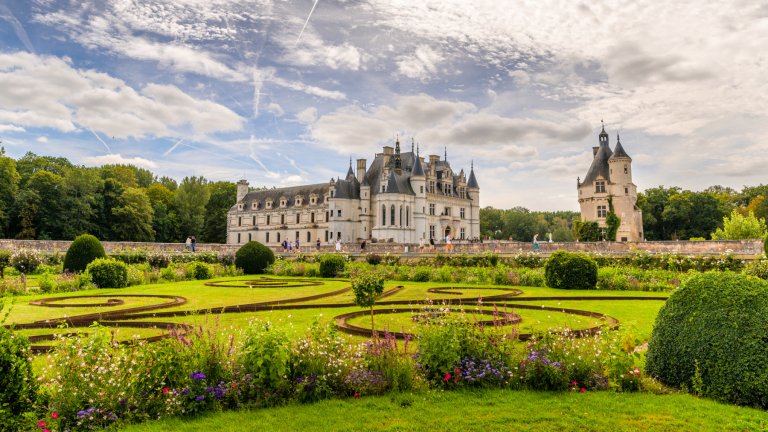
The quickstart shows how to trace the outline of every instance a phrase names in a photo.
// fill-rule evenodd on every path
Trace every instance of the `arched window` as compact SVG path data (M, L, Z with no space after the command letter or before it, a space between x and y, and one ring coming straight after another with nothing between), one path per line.
M381 224L382 226L386 226L386 209L385 205L382 205L382 217Z
M395 225L395 206L393 205L391 205L390 212L390 225Z
M279 232L275 235L277 235L277 242L279 243L281 240L281 235Z
M410 213L409 206L406 206L406 226L409 227L410 225Z
M284 225L285 223L285 215L281 215L281 225Z
M313 211L311 214L311 223L314 223L315 221L315 214Z
M403 209L402 205L400 205L399 210L399 226L403 226Z

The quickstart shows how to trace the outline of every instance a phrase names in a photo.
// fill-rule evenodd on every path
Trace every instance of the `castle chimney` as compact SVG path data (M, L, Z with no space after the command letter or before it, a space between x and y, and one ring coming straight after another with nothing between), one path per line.
M357 178L358 182L362 184L364 180L366 173L366 159L357 159Z
M237 202L241 202L248 192L249 188L249 184L247 180L243 179L237 183L236 196Z

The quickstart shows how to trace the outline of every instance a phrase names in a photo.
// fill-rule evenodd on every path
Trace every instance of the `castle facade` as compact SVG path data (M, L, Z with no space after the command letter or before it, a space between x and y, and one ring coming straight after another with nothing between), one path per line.
M404 243L439 242L449 236L457 240L480 239L479 214L480 189L472 165L468 177L463 170L455 173L447 159L447 153L442 161L438 155L432 155L426 160L412 147L410 152L401 152L399 138L393 147L385 145L368 166L366 159L357 159L355 173L351 160L346 176L325 183L249 192L249 183L242 179L237 185L237 201L228 213L227 242L231 244L245 243L252 240L268 245L298 241L303 245L340 241L345 243L367 241Z

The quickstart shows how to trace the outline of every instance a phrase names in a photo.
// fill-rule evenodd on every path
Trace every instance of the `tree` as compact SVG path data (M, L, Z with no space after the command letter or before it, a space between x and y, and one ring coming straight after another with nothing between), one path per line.
M119 181L113 178L108 178L103 182L99 199L100 207L98 210L98 224L99 233L98 237L103 240L114 240L116 236L112 226L112 209L120 206L120 199L125 189Z
M96 168L75 167L66 171L61 187L60 207L59 216L57 220L57 231L62 233L62 239L73 239L79 235L99 231L96 223L98 206L98 193L102 186L102 181Z
M177 216L173 209L174 197L174 193L161 183L155 183L146 190L154 213L153 222L153 229L155 233L155 240L159 242L176 242L181 236Z
M730 240L753 239L763 239L768 233L765 220L757 218L751 211L745 216L738 211L738 209L734 209L729 217L723 217L723 228L717 228L711 235L712 240Z
M368 272L356 277L352 278L351 282L355 298L354 300L356 305L364 308L366 307L370 308L371 324L371 331L374 332L374 318L373 307L375 304L377 298L383 293L384 285L384 281L379 275Z
M480 223L480 232L487 236L495 237L497 231L501 233L503 227L503 223L502 219L504 211L489 206L481 209L479 213Z
M24 189L19 194L16 200L14 210L14 224L17 229L15 232L15 239L35 239L37 235L37 229L40 217L40 196L33 190Z
M229 182L218 182L209 184L210 198L205 208L205 219L202 239L206 242L213 243L226 243L227 221L227 214L229 210L236 202L236 184Z
M638 193L638 197L637 204L643 212L643 223L645 238L649 240L666 240L670 239L669 231L664 223L663 213L671 197L680 193L681 189L676 187L665 188L663 185L658 187L648 189L642 193Z
M23 157L16 162L16 167L21 177L21 183L25 184L30 177L36 172L41 171L46 171L60 176L64 176L67 170L73 167L72 163L65 158L61 157L39 156L31 152L27 152Z
M114 216L113 231L117 240L142 241L154 241L154 232L152 224L153 212L149 199L143 189L135 188L127 188L121 195L119 199L119 206L112 209L112 213Z
M185 177L175 193L174 202L174 207L178 216L182 236L200 234L204 225L205 208L210 198L210 193L207 186L208 181L201 177Z
M687 190L670 197L667 205L662 213L662 218L665 231L670 235L669 239L688 239L694 237L709 237L710 233L720 224L725 213L721 203L713 194L705 192L692 192Z
M26 190L36 192L38 199L37 206L36 239L57 239L61 238L61 225L59 221L61 206L61 187L63 180L61 176L44 170L40 170L31 175L24 186Z
M9 226L11 217L10 210L13 206L18 192L19 184L21 178L16 168L16 163L13 159L4 156L4 149L0 149L0 238L6 238L10 236Z
M102 177L104 179L113 179L120 183L125 188L134 188L138 186L138 182L136 176L135 167L124 165L106 165L101 167Z
M611 196L608 196L608 202L609 208L606 217L606 237L608 241L616 241L617 232L619 228L621 223L621 219L616 215L613 204L613 200Z

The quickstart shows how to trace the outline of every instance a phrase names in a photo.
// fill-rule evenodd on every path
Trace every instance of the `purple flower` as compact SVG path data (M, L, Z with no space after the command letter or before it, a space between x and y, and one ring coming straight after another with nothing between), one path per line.
M205 397L204 395L198 395L200 396L196 396L195 399L197 401L202 401L206 398Z
M198 381L200 381L206 378L206 375L200 371L195 371L197 372L193 372L190 376L191 379Z

